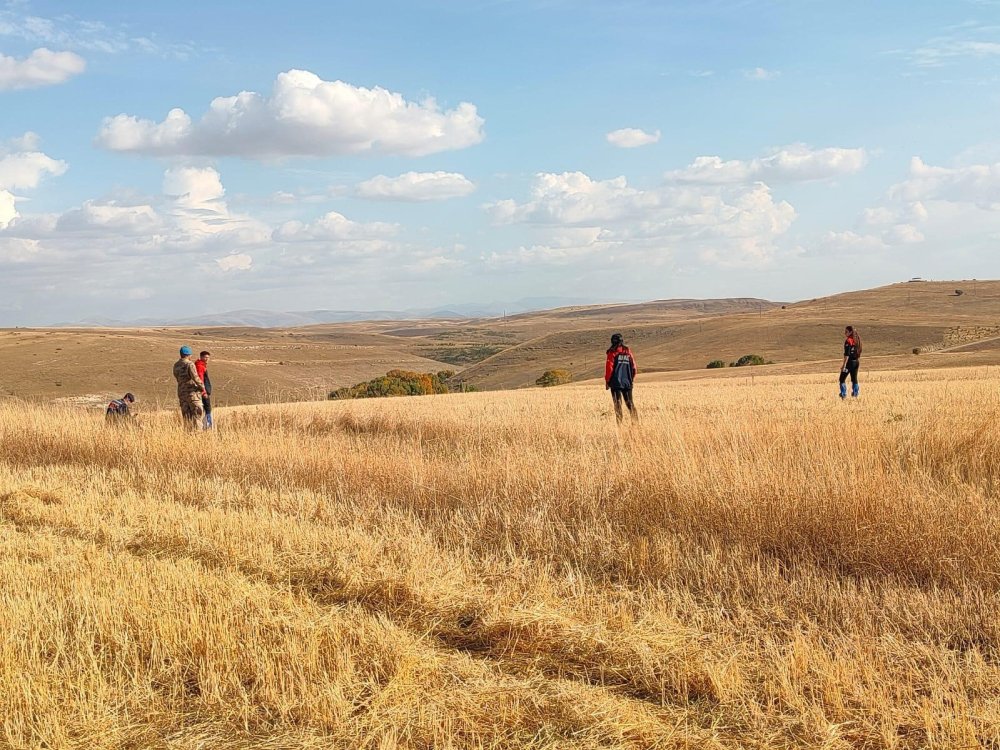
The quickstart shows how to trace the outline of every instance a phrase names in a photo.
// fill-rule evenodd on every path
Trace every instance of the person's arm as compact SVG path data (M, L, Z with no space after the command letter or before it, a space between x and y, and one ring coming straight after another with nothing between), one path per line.
M203 397L207 395L207 388L205 385L205 380L206 364L200 359L195 361L196 371L201 385Z
M843 362L841 368L841 372L847 372L847 367L849 356L849 346L845 343L844 355Z
M605 377L606 389L610 387L610 382L613 371L614 363L614 352L608 352L606 360Z
M199 375L197 367L193 362L188 362L188 369L190 379L200 390L204 391L204 386Z
M631 372L631 376L634 380L637 374L637 368L634 357L630 350L629 355Z

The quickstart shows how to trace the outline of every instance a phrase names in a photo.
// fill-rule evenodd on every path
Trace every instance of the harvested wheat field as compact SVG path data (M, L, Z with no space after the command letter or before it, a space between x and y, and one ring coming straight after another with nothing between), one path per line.
M6 402L0 409L0 724L4 746L42 748L945 748L1000 748L1000 371L983 369L871 374L859 402L840 403L831 377L809 376L638 384L641 425L618 430L601 386L219 411L216 434L188 435L168 416L149 415L139 430L112 430L92 414Z

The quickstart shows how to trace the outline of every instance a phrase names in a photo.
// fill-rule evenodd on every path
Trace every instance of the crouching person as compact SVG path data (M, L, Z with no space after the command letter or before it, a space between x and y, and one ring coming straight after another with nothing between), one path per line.
M106 408L106 422L114 424L134 424L135 415L130 410L131 405L136 402L135 396L130 392L125 394L122 398L111 401Z

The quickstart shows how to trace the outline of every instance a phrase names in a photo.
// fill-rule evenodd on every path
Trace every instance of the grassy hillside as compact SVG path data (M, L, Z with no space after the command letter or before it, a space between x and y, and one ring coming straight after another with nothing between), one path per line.
M211 329L157 329L121 330L96 329L0 330L0 357L6 365L0 375L0 396L99 404L132 390L148 408L175 403L176 384L170 372L181 344L190 344L196 354L203 349L213 352L211 372L219 404L241 404L323 398L330 389L355 384L397 368L437 371L447 366L400 347L396 340L367 330L346 326L334 336L310 332L306 329L281 330L229 328Z
M862 401L841 403L819 377L685 383L643 389L640 427L617 430L603 390L580 388L220 411L216 434L185 434L170 415L150 417L139 430L114 430L84 412L11 404L0 407L0 540L4 606L0 611L0 744L13 747L336 748L925 748L994 747L1000 740L999 524L994 501L1000 482L1000 383L995 373L968 370L869 377Z
M642 373L697 371L716 358L729 362L752 352L779 363L779 370L805 372L829 368L838 355L843 327L849 321L864 332L865 361L890 369L1000 363L1000 349L989 342L1000 337L1000 281L902 284L781 306L755 299L657 301L638 305L604 305L560 309L487 320L346 323L286 329L231 328L111 330L106 329L0 330L0 356L7 365L0 374L0 396L99 404L130 389L146 404L171 404L175 396L170 370L180 343L214 352L213 375L219 405L319 399L331 390L371 379L393 369L421 371L461 370L460 379L483 389L529 386L547 369L566 369L578 380L600 376L609 334L620 330L635 350ZM914 347L926 353L951 347L965 356L930 355L912 363Z
M242 404L323 398L328 391L371 379L392 369L436 372L470 365L558 326L563 329L592 324L595 317L612 324L639 316L643 320L665 320L726 313L765 303L755 300L673 300L640 306L618 305L571 308L483 321L390 321L334 324L285 329L239 328L196 328L0 330L0 357L6 365L0 376L0 398L5 396L98 405L129 390L137 394L144 404L167 405L175 400L171 368L181 344L189 343L197 352L205 348L213 353L212 371L218 404Z
M596 378L603 372L603 353L612 332L620 330L637 355L641 372L700 369L715 358L729 362L751 352L780 363L807 363L819 360L829 362L839 357L844 325L857 325L863 334L866 357L897 355L911 356L914 347L927 351L947 346L955 329L983 329L983 336L1000 336L1000 281L982 282L933 282L907 283L780 306L762 307L753 312L656 323L614 321L613 325L570 329L556 327L543 335L506 350L462 372L462 378L482 388L507 388L528 385L546 369L568 369L576 379ZM955 296L958 287L966 293Z

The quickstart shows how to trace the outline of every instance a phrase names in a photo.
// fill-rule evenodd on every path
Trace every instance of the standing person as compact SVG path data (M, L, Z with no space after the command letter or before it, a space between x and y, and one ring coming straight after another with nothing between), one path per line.
M633 420L637 419L637 413L633 400L633 385L637 370L634 358L629 348L625 346L621 334L616 333L611 336L611 346L607 351L605 374L606 389L610 389L613 399L616 417L619 423L623 421L622 403L623 399Z
M204 428L209 429L213 428L212 409L211 402L212 386L208 370L209 361L211 357L211 353L207 351L203 351L199 353L199 358L195 363L198 374L204 386L204 394L202 399L202 403L204 412Z
M203 385L194 362L191 361L192 349L187 345L180 347L180 359L173 365L173 374L178 383L177 392L183 419L188 427L195 430L201 430L201 421L204 415L202 399L205 394Z
M845 327L844 356L839 379L841 399L846 399L847 395L846 381L849 375L852 382L852 397L858 397L860 390L858 376L862 346L860 336L853 326L849 325Z
M130 412L129 408L136 400L135 396L129 392L124 395L121 399L116 399L110 402L106 409L106 419L108 422L121 423L129 423L134 419L134 415Z

